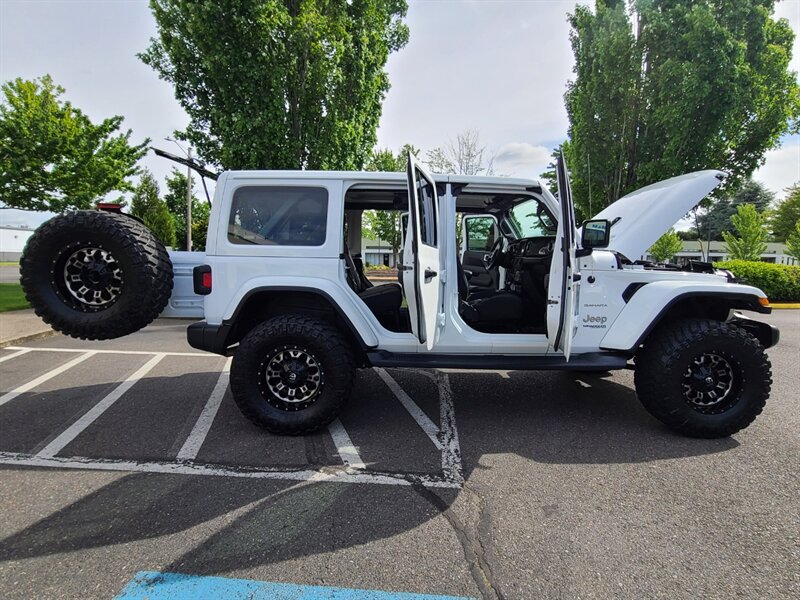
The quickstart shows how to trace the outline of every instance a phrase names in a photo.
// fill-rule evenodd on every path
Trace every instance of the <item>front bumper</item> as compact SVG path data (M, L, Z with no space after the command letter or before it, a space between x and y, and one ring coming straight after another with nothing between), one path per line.
M779 329L769 324L751 319L737 312L733 316L729 322L747 331L761 343L764 348L769 348L774 346L779 342L780 336Z
M229 325L211 325L203 321L189 325L187 329L187 339L189 344L193 347L197 349L223 355L227 355L228 346L227 341L231 328Z

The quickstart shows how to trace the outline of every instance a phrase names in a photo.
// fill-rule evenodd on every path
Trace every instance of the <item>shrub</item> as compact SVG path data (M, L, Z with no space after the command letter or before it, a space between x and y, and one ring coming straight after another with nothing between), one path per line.
M735 260L714 263L715 267L731 271L740 283L748 284L763 290L771 302L800 302L800 266L779 265L771 263Z

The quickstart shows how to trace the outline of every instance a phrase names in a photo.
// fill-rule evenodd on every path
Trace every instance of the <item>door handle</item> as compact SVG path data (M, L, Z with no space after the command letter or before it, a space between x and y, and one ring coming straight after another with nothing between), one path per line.
M437 276L437 272L430 269L431 268L426 268L424 273L425 279L426 282L433 278Z

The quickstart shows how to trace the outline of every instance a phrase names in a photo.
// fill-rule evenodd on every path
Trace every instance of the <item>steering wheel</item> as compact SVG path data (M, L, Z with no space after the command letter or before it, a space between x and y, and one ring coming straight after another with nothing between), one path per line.
M483 256L484 267L488 270L490 270L497 266L499 260L503 253L501 247L502 237L499 236L494 242L490 251Z

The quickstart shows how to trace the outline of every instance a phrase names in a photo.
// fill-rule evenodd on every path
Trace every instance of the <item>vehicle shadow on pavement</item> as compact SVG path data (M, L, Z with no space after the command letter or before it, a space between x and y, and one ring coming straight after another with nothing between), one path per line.
M516 371L505 376L462 372L450 375L461 444L465 479L485 454L513 453L536 462L551 464L626 464L705 455L728 451L740 445L734 438L712 439L693 439L672 432L645 411L632 388L632 374L623 372L612 375L565 372Z

